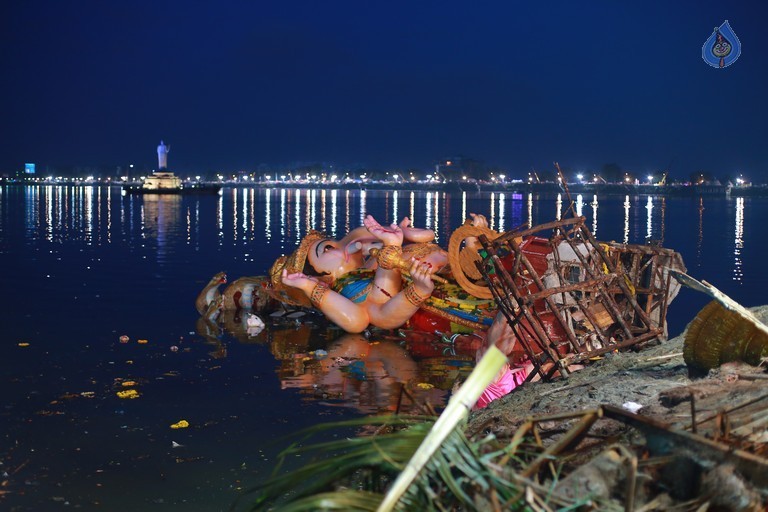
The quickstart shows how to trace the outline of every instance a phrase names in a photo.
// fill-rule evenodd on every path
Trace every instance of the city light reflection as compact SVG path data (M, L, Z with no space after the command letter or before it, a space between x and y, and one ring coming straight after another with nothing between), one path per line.
M734 256L733 280L736 281L741 282L743 278L742 255L744 243L743 237L744 233L744 198L739 196L736 200L735 223Z
M631 204L629 195L626 195L623 203L624 215L623 243L628 245L630 234L630 214Z
M533 226L533 194L529 192L527 201L527 212L528 216L527 225L529 227Z
M524 224L529 226L549 222L552 202L559 221L564 214L562 193L552 197L540 197L530 192L524 195L495 192L479 195L465 192L455 195L434 191L400 191L378 192L331 189L261 189L250 187L232 189L213 200L143 196L125 196L114 193L108 187L56 185L48 184L24 187L25 203L23 215L26 230L51 244L76 237L88 245L124 242L136 236L143 241L157 238L160 246L167 244L175 227L186 244L197 248L211 244L199 240L202 224L215 221L217 243L245 245L260 240L283 254L289 253L310 229L324 230L337 240L361 224L371 205L376 211L369 212L382 222L399 222L406 211L414 226L434 230L437 242L444 246L452 229L469 218L470 213L486 214L491 228L499 232ZM663 244L666 233L666 210L675 200L669 198L648 196L615 198L601 198L594 194L587 210L583 195L577 195L573 203L574 213L588 217L593 234L620 240L624 243L646 243L658 237ZM743 250L746 225L745 199L739 196L735 201L733 265L733 280L743 281ZM704 249L704 198L698 197L698 234L696 242L696 258L700 260ZM633 209L645 206L645 216L633 215ZM256 261L255 250L249 247L249 261ZM620 207L623 211L623 219L617 215Z
M652 239L653 229L652 221L653 217L653 210L654 206L653 203L653 199L650 195L647 200L646 207L647 214L646 233L646 241L650 241Z
M499 214L498 231L503 233L506 229L506 203L506 197L504 193L499 193Z

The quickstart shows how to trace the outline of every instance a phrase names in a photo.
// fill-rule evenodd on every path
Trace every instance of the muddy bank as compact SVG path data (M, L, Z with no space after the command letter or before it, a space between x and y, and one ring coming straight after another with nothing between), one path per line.
M653 442L625 422L601 419L593 425L590 432L592 447L589 454L573 455L579 450L569 450L567 462L563 457L564 475L601 463L595 456L618 444L630 449L638 459L660 456L649 446L661 439L671 447L664 452L664 456L679 457L682 452L686 468L695 468L696 477L665 477L664 468L647 469L649 483L637 491L638 501L647 505L655 499L666 506L673 502L688 499L711 502L714 498L704 494L711 480L735 474L734 494L742 503L716 504L726 510L753 510L765 504L768 493L768 475L763 471L751 472L755 465L765 464L768 440L768 383L764 369L738 363L727 363L702 378L691 378L683 358L684 333L674 338L636 351L608 355L569 376L549 382L529 383L470 416L467 431L469 435L480 436L492 433L501 439L509 439L528 418L584 411L607 405L627 409L636 408L638 416L663 424L662 430L655 433ZM548 421L539 424L545 446L577 422L576 418L565 422ZM627 503L625 483L599 482L606 487L605 498L618 498L618 503ZM717 443L707 447L697 441L681 443L679 437L665 433L667 426L686 435L693 432ZM751 309L762 322L768 322L768 305ZM743 450L744 460L731 458L735 449ZM666 479L667 486L653 484ZM718 483L718 489L726 489L723 483ZM650 505L647 510L660 509ZM578 492L590 492L586 487Z

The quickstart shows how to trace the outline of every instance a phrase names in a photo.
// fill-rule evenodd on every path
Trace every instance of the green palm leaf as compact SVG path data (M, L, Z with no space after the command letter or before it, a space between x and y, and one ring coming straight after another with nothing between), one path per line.
M312 462L287 474L280 475L278 466L272 478L246 492L257 497L251 510L303 511L308 510L412 510L437 511L462 509L467 510L487 510L491 505L489 496L509 510L524 509L523 489L533 483L499 465L498 460L515 460L520 439L500 448L492 437L472 442L468 441L460 428L471 407L505 362L507 358L493 346L486 354L436 422L422 417L373 417L314 427L301 433L307 436L320 430L373 424L398 429L396 432L327 442L305 446L293 445L281 454L281 460L298 455L311 458ZM390 484L390 490L385 496L376 493Z

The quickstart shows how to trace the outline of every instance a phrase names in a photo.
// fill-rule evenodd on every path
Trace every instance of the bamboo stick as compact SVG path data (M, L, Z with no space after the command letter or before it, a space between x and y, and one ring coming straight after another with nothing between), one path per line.
M393 510L401 498L446 438L467 415L485 389L493 380L499 371L507 361L507 356L495 346L491 346L483 356L460 389L451 398L446 408L435 423L426 437L393 484L378 507L377 512L387 512Z

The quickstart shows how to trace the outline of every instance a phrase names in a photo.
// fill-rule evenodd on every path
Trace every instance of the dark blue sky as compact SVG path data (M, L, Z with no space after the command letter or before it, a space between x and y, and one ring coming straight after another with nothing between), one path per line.
M15 172L25 161L45 165L156 165L155 148L161 139L170 144L169 167L184 172L253 169L261 163L273 165L320 161L339 164L428 168L439 158L460 154L509 169L510 174L524 176L530 168L551 169L553 160L573 169L597 169L610 161L642 174L672 165L672 174L681 178L701 169L720 175L741 172L757 180L768 179L768 11L764 2L593 1L531 2L412 1L407 2L285 1L63 1L13 0L0 4L0 172ZM743 46L739 60L726 69L713 69L700 58L703 41L727 18Z

